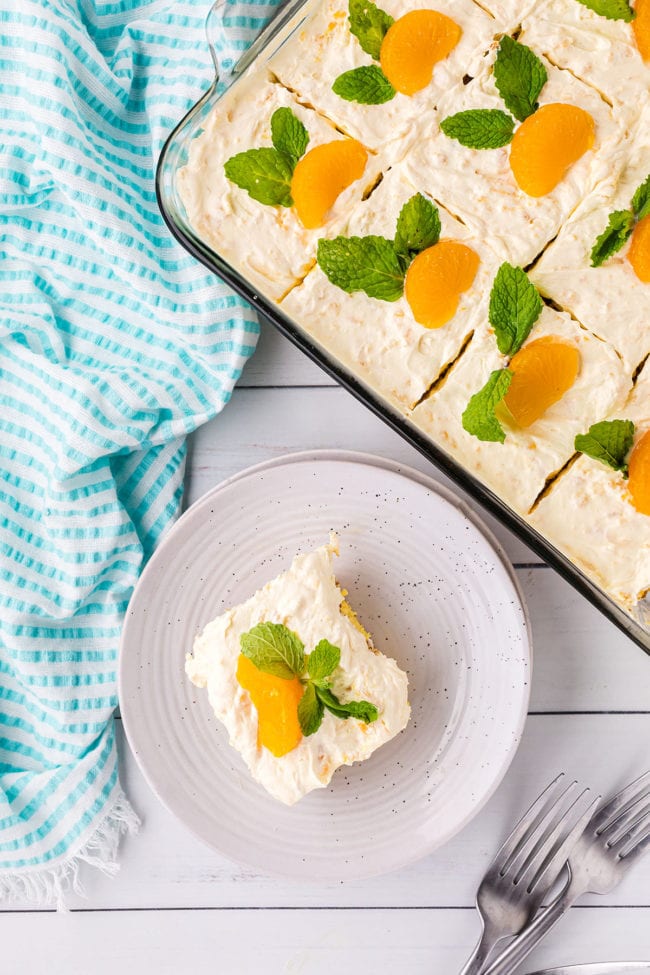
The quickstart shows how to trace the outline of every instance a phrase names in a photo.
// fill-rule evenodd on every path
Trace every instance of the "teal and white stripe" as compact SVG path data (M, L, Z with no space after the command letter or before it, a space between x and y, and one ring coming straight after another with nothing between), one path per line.
M112 715L116 702L116 667L120 624L141 566L179 511L187 434L221 410L256 342L258 326L251 310L177 246L161 221L154 194L155 163L168 131L211 82L212 68L203 30L209 6L202 0L21 0L0 11L0 216L2 247L0 302L0 889L6 893L57 894L82 858L112 870L117 834L133 817L120 792ZM237 2L237 15L224 25L234 60L272 11L269 3Z

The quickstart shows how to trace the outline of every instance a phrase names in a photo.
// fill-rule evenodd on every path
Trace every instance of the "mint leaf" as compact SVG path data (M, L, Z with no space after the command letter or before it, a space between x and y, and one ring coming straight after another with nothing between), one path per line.
M315 733L320 727L324 712L324 707L323 703L317 696L315 686L311 683L307 683L303 694L298 704L297 712L299 722L303 735L307 737Z
M494 78L496 86L507 108L519 121L523 121L535 112L538 107L537 99L548 78L546 68L530 48L506 35L501 40L494 66Z
M382 104L392 99L395 95L396 91L378 66L370 65L348 70L337 77L332 86L332 90L343 99L363 104Z
M495 409L507 393L513 375L507 368L493 371L484 387L478 392L472 396L462 416L462 425L466 431L483 441L504 442L505 434L495 415Z
M264 147L249 150L239 153L227 160L224 166L226 177L249 194L254 200L267 205L276 205L288 207L292 205L291 188L291 181L294 165L290 157L274 148Z
M591 267L599 267L614 254L622 248L631 234L634 226L634 214L629 210L621 210L610 213L607 226L603 232L598 236L591 251Z
M373 235L364 237L338 237L330 240L322 239L318 241L317 262L332 284L349 293L364 291L369 297L387 301L397 301L403 293L404 272L392 242L383 237Z
M631 205L637 220L641 220L650 213L650 174L641 186L638 187L632 199Z
M476 149L489 149L503 147L512 141L514 129L514 120L506 113L498 109L470 109L445 118L439 125L445 135L456 140L466 147Z
M351 33L356 36L363 50L375 60L379 60L382 41L394 20L391 16L382 10L369 0L349 0L349 20Z
M498 349L504 355L514 355L525 341L541 312L543 304L538 292L523 270L504 262L500 267L495 277L490 296L489 313L489 320L495 332Z
M352 717L365 723L373 723L378 717L379 713L376 706L366 701L352 701L343 703L336 697L330 689L316 686L315 691L319 699L328 710L337 717L344 719Z
M273 145L278 152L286 154L295 164L305 152L309 141L309 135L304 125L297 117L289 107L282 107L275 110L271 118L271 131Z
M628 0L577 0L582 4L598 14L609 19L631 22L635 16L634 10L632 9Z
M286 679L290 679L303 673L305 668L304 645L295 633L282 624L262 621L240 637L241 652L261 671Z
M635 428L631 420L618 420L602 421L592 425L589 429L587 434L576 436L574 444L576 450L621 472L627 477L628 470L626 460L633 443Z
M441 225L438 208L420 192L409 199L402 207L398 218L394 244L397 251L401 254L411 257L438 242L441 230Z
M341 653L339 648L335 646L325 639L322 639L308 656L307 667L310 678L314 680L321 680L331 675L334 670L339 666Z

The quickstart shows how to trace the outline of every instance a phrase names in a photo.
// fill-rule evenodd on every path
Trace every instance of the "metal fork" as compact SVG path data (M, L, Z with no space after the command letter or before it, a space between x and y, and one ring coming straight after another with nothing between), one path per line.
M602 894L610 892L623 878L628 870L650 846L650 770L628 786L595 812L583 833L577 840L569 858L569 879L564 889L527 929L508 946L487 970L486 975L505 975L514 971L529 953L550 930L579 897L586 893Z
M576 796L576 782L561 791L563 773L541 794L512 832L486 873L478 889L476 901L482 925L482 934L476 947L460 975L480 975L495 945L504 938L517 935L535 915L565 868L570 851L592 816L600 797L588 802L589 789Z
M650 962L615 962L613 963L591 964L548 969L534 973L534 975L627 975L633 971L639 975L650 975Z

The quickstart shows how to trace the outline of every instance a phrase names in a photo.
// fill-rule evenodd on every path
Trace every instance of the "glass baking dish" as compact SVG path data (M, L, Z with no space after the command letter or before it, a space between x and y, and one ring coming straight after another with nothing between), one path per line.
M217 0L207 16L206 33L215 68L215 78L210 88L177 125L168 138L161 152L156 175L156 191L161 212L174 237L194 256L227 283L308 356L463 489L483 507L496 517L558 572L645 651L650 653L650 603L647 598L638 603L633 616L620 606L573 563L487 487L425 435L410 421L321 345L274 301L263 294L209 244L194 232L188 221L179 192L177 174L187 161L190 143L201 133L205 120L225 91L238 84L250 66L259 59L266 59L276 52L306 20L315 0L290 0L278 9L246 52L234 63L226 54L232 46L225 41L224 22L228 27L230 41L242 18L250 15L251 8L241 6L237 0Z

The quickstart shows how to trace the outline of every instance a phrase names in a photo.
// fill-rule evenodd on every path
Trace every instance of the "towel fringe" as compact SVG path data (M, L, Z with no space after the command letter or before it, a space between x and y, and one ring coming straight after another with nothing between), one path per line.
M69 892L85 897L83 885L79 875L82 863L94 867L110 877L115 876L119 870L117 851L122 835L137 833L141 821L121 790L110 810L82 848L62 862L49 869L39 869L33 872L0 872L0 901L27 901L42 906L56 905L57 910L67 912L65 897Z

